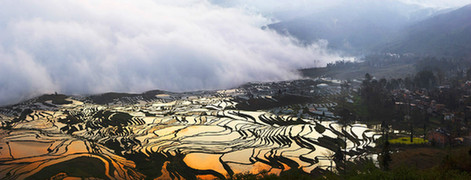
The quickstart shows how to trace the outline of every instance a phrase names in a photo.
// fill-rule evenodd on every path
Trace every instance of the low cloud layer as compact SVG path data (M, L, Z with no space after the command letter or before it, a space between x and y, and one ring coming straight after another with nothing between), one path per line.
M293 70L303 67L319 66L338 59L336 55L329 54L325 49L326 43L322 41L308 46L300 45L292 39L261 28L270 21L259 15L249 13L237 8L222 7L203 0L144 0L140 1L110 0L45 0L41 1L25 0L2 0L0 4L0 105L10 104L45 93L90 94L112 91L127 92L140 92L153 89L161 89L175 91L227 88L251 81L271 81L298 78L298 74Z

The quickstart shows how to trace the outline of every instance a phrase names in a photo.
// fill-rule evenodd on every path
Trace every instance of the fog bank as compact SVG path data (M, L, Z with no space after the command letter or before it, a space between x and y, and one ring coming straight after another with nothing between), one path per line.
M271 22L266 17L238 7L223 7L203 0L155 1L151 0L133 1L104 0L100 1L84 0L49 0L39 1L25 0L19 1L5 0L0 2L0 105L10 104L45 93L89 94L113 91L126 92L140 92L153 89L176 91L228 88L250 81L273 81L300 78L294 70L298 68L324 65L340 58L326 50L327 41L321 41L308 45L301 45L293 38L280 35L272 31L260 28Z

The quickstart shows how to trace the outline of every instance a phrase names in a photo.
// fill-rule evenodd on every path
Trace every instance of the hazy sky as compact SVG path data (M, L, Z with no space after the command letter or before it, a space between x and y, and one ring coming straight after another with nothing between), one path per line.
M325 49L328 42L322 40L309 46L301 45L292 38L279 35L272 31L260 28L272 21L267 14L259 14L259 12L280 12L290 8L308 7L313 9L327 7L342 1L319 1L296 0L290 1L266 0L259 1L236 0L226 5L219 5L225 1L187 0L142 0L138 1L122 0L41 0L1 0L0 5L0 105L13 103L45 93L89 94L112 91L129 92L139 92L155 89L178 91L205 89L227 88L251 81L268 81L294 79L300 77L294 70L298 68L322 65L341 58ZM431 4L442 7L462 5L467 1L416 1L415 2Z
M454 8L463 6L469 4L471 4L471 0L400 0L400 1L413 4L417 4L425 7L440 8Z
M455 8L463 6L469 4L471 4L471 0L353 0L355 1L349 0L291 0L287 1L277 0L209 0L217 4L222 4L228 6L236 6L243 7L264 13L270 15L273 13L282 13L288 11L294 11L299 14L308 13L321 10L344 3L362 3L366 4L370 2L375 2L375 3L387 1L398 1L403 2L407 4L413 4L425 7L441 9L450 8Z

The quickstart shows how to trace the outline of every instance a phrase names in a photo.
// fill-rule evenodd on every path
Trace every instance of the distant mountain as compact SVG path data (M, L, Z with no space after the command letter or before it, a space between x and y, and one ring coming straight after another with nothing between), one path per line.
M436 56L445 57L449 56L456 57L471 56L471 4L456 10L431 17L407 27L399 33L397 34L395 38L385 45L380 46L381 51L400 53L412 53L420 55Z
M406 4L399 1L364 1L350 1L333 7L324 11L313 13L309 15L269 25L268 27L275 30L280 33L289 34L306 43L314 42L320 39L324 39L329 41L329 48L347 52L361 54L369 51L374 47L385 42L389 39L391 34L394 34L409 25L429 17L438 11L434 9L420 7L416 5Z

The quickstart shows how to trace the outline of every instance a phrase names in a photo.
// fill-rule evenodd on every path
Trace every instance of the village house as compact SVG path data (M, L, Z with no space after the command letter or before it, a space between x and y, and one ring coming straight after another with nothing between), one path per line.
M427 136L428 141L434 143L438 145L445 145L450 143L451 141L451 137L449 133L445 130L441 128L437 128L437 129L430 131Z

